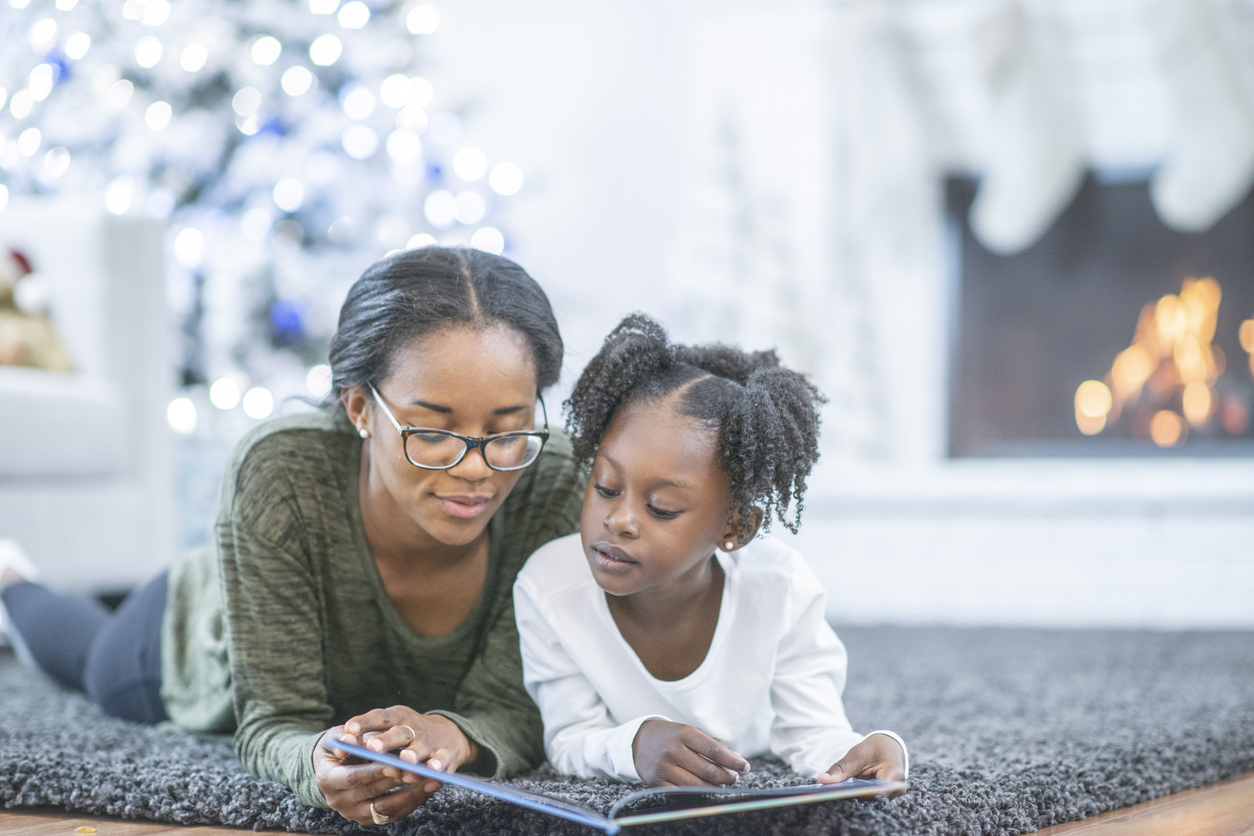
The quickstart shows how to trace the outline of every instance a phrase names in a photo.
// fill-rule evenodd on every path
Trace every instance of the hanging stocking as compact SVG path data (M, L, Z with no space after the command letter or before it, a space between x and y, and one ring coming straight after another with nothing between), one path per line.
M970 213L971 228L979 241L993 252L1009 254L1021 251L1037 241L1069 203L1084 179L1083 150L1071 115L1055 100L1027 17L1017 2L1004 5L980 29L977 36L983 59L992 112L991 138L983 178Z
M1151 200L1164 223L1183 232L1204 232L1243 199L1254 182L1254 106L1241 87L1221 41L1212 12L1206 0L1164 0L1149 7L1146 17L1159 48L1175 115L1175 137L1167 158L1151 181Z

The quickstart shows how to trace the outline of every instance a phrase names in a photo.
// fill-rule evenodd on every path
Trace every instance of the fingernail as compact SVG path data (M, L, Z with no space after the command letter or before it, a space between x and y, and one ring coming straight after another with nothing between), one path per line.
M437 759L432 759L428 761L428 766L432 769L438 771L442 771L443 767L442 763Z

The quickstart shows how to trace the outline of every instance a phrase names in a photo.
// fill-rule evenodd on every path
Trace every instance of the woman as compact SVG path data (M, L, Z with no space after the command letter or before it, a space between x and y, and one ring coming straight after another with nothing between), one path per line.
M427 248L397 254L370 267L349 291L330 350L335 399L326 411L268 421L238 442L224 479L213 547L191 554L133 596L113 616L8 573L2 599L19 637L42 667L71 686L83 688L111 714L150 723L168 719L191 732L234 732L236 753L254 775L283 781L307 804L330 807L359 824L378 824L407 816L439 786L377 765L349 764L324 742L383 730L436 767L498 777L531 769L543 759L540 719L523 686L510 589L525 558L541 544L577 530L584 483L572 464L568 437L535 422L538 393L558 380L564 347L546 295L520 267L505 259L474 250Z

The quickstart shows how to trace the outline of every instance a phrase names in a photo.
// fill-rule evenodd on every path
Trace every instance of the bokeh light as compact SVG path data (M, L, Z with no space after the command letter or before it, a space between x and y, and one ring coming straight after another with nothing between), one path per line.
M351 83L343 86L339 92L339 100L342 108L349 117L355 120L363 120L369 117L375 110L376 102L374 95L363 84Z
M33 127L25 130L19 135L17 142L17 148L22 155L29 157L34 155L38 150L42 142L42 134L38 129Z
M344 132L341 139L342 147L349 156L358 160L364 160L370 158L377 151L379 143L378 136L373 129L363 124L352 124Z
M309 48L310 59L318 66L329 66L334 64L341 56L343 49L342 43L338 37L332 34L324 34L315 39L311 44Z
M169 103L162 101L157 101L148 107L145 113L145 123L151 130L158 131L164 129L169 123L172 117L172 109Z
M193 73L197 72L204 67L208 59L208 50L203 44L191 44L184 49L180 56L180 66L185 72Z
M421 140L416 132L405 128L398 128L389 135L386 146L389 156L398 163L411 163L420 159L422 152Z
M205 241L203 233L195 227L187 227L179 231L174 240L174 251L176 259L181 266L187 269L194 269L203 263L205 254Z
M68 169L71 163L71 156L68 150L63 147L55 147L47 152L44 159L44 168L46 173L51 177L55 179L64 175Z
M504 237L500 231L492 227L483 227L475 231L470 240L471 246L477 249L499 255L504 251Z
M438 10L430 4L422 4L410 11L406 18L406 25L410 33L417 35L425 35L434 33L439 26L440 18Z
M259 420L269 417L273 410L274 400L270 391L263 387L253 387L244 394L242 400L242 409L248 417Z
M188 397L180 397L172 400L167 408L167 420L170 426L175 432L186 435L195 431L197 424L197 411L194 403Z
M270 233L273 220L270 213L264 209L258 207L246 211L240 220L241 230L246 237L255 240L262 240Z
M306 387L310 394L321 399L330 394L332 383L332 371L330 366L326 364L318 364L309 368L305 378Z
M329 15L335 13L339 6L339 0L309 0L309 8L312 13L322 15Z
M134 179L127 175L120 175L112 180L106 190L105 197L106 208L114 215L124 215L130 208L134 199L135 185Z
M1185 425L1180 416L1169 410L1161 410L1154 415L1150 423L1150 435L1153 442L1160 447L1170 447L1175 446L1183 442L1185 438Z
M29 91L25 90L18 90L12 97L9 103L10 111L15 118L19 119L23 119L28 116L33 108L35 102L33 97Z
M434 245L438 243L436 238L428 233L418 233L411 237L406 244L406 249L415 249Z
M1192 381L1185 386L1182 395L1182 409L1185 418L1192 427L1200 427L1208 421L1213 412L1214 404L1214 398L1210 387L1202 381Z
M212 404L220 410L230 410L239 404L241 397L241 386L234 377L224 376L215 381L210 388L209 396Z
M369 22L371 14L368 6L359 0L352 0L339 9L337 20L342 28L349 29L359 29L363 27Z
M450 192L440 188L429 193L424 202L424 216L431 225L438 229L448 229L456 223L457 217L457 197Z
M161 41L154 36L146 36L137 42L134 53L136 62L141 68L153 68L160 60L164 51Z
M133 83L129 80L125 79L119 79L111 84L108 88L107 99L110 105L115 108L120 109L129 103L133 95L134 89Z
M273 189L272 196L276 206L286 212L296 212L304 202L305 192L303 185L297 180L289 177L279 180Z
M251 87L245 87L237 91L232 100L233 110L241 117L247 117L256 113L261 104L262 98L259 91Z
M275 37L266 35L259 38L254 42L250 52L253 61L259 65L266 66L272 65L280 56L282 49L282 45Z
M472 182L479 180L487 172L487 157L479 148L467 147L455 154L453 168L458 177L465 181Z
M73 60L80 60L86 55L90 48L91 44L91 38L87 33L81 32L75 32L68 37L65 42L63 48L66 56Z
M299 65L294 65L284 72L281 78L281 85L285 93L293 97L303 95L311 89L314 81L314 76L306 67Z
M501 162L494 166L489 176L489 183L494 192L503 196L513 195L521 189L523 182L523 174L519 166L511 162Z
M460 223L469 225L478 223L483 217L486 211L486 205L481 195L473 191L465 191L457 194L455 208L455 217Z

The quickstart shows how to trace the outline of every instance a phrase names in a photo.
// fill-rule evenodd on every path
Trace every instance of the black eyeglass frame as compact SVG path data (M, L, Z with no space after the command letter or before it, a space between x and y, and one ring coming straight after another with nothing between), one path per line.
M536 394L541 407L545 425L542 430L511 431L482 437L472 437L446 430L401 425L372 383L368 385L374 397L402 438L402 449L406 459L410 464L421 469L434 471L451 469L459 464L471 450L478 448L485 464L489 469L499 472L512 472L522 470L535 463L550 436L547 412L542 395ZM414 461L408 453L408 437L419 433L433 433L453 437L463 442L464 446L462 453L450 464L441 466L424 465ZM487 460L485 445L494 440L513 437L538 437L541 441L540 449L534 458L523 465L506 468L496 467Z

